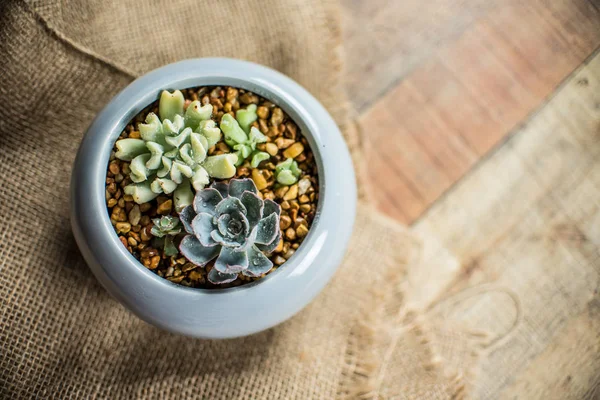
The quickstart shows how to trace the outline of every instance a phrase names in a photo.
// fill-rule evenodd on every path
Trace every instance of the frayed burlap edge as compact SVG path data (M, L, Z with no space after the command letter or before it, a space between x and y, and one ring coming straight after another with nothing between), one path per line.
M343 399L359 399L370 400L381 399L382 377L389 361L374 349L384 349L383 354L391 354L402 334L411 333L418 337L429 362L423 367L427 370L437 370L446 383L451 399L462 400L468 398L467 382L465 378L475 374L475 369L470 367L468 376L460 371L455 371L445 366L444 361L437 349L427 318L420 311L414 310L405 304L405 295L401 285L408 265L418 265L422 255L419 240L413 237L414 244L411 248L411 254L400 257L391 255L387 261L387 272L384 284L371 290L370 302L364 304L347 338L342 375L336 397ZM380 217L381 224L391 226L390 221Z

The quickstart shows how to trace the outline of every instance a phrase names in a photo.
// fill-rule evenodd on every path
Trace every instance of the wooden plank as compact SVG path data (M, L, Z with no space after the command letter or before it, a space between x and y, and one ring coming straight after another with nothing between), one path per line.
M496 145L551 94L558 84L576 68L600 43L600 12L584 0L561 0L551 2L537 0L526 4L509 1L503 3L470 25L464 34L447 46L437 50L433 56L359 117L359 123L371 144L366 156L375 185L370 189L380 210L404 222L410 223L425 210L470 169L485 154ZM411 192L405 196L399 190L408 183ZM403 184L395 184L394 179L402 180ZM386 159L375 162L375 158Z
M600 52L567 81L552 99L500 148L454 187L450 193L432 207L412 228L421 235L437 235L445 248L449 249L465 267L449 293L480 288L482 294L468 307L460 309L448 302L442 315L459 321L458 326L467 326L478 331L491 329L488 321L515 314L515 327L493 347L485 351L474 378L469 383L475 398L582 398L577 395L594 393L599 377L597 322L589 324L589 318L597 319L597 298L600 285L600 133ZM555 392L544 386L544 382L564 383L568 373L579 376ZM499 290L512 294L504 299L489 300ZM567 354L577 355L577 362L564 360ZM552 364L555 369L548 369L549 361L563 359L562 363Z
M357 111L363 111L391 87L445 44L451 42L481 15L501 1L499 0L429 0L425 6L421 0L342 0L347 76L346 82L352 104Z

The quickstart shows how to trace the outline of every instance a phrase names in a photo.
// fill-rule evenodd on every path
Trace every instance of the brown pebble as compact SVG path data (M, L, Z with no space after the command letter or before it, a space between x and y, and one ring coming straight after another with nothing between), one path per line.
M123 222L127 221L127 216L125 210L121 207L119 206L115 206L111 214L111 219L117 222Z
M261 194L263 194L263 199L267 199L274 200L275 198L275 194L271 191L267 191Z
M196 281L200 280L201 276L201 274L197 271L191 271L189 274L189 279Z
M139 205L140 210L142 213L146 212L151 208L151 204L149 203L143 203Z
M280 240L277 246L274 250L275 253L280 253L282 251L283 247L283 243L284 243L283 239L280 239Z
M285 237L289 240L291 241L295 239L296 237L296 233L294 229L290 227L285 232Z
M269 118L269 115L270 113L268 108L263 106L259 106L256 112L259 118L261 119L265 119L265 120Z
M297 237L301 238L305 237L308 233L308 229L305 225L301 225L297 227L295 231L297 236Z
M110 199L109 199L107 203L107 207L110 208L114 207L117 203L117 200L113 198L112 198Z
M186 277L182 275L178 276L176 276L168 277L167 279L172 282L175 283L179 283Z
M290 208L290 203L287 201L283 201L280 205L280 207L284 210L289 210Z
M127 248L128 247L128 243L127 239L123 236L119 236L119 239L123 245Z
M284 200L292 200L297 198L298 192L298 186L299 185L295 184L291 186L290 187L288 191L287 191L283 197Z
M311 210L311 206L308 204L301 204L299 210L305 214L309 213Z
M259 125L259 129L263 134L267 134L269 132L269 128L265 119L259 119L258 123Z
M126 207L125 206L125 200L122 198L121 197L118 201L118 206L122 208Z
M140 235L143 242L147 242L151 240L152 236L150 232L151 228L151 225L147 225L144 229L141 230L141 234Z
M115 182L119 183L123 181L124 177L122 174L116 174L114 180L115 178Z
M138 225L140 221L141 217L141 213L139 205L135 204L129 212L129 214L128 219L131 225Z
M278 107L277 107L272 110L271 119L271 125L275 126L276 127L280 125L283 121L284 115L283 116L283 111Z
M289 147L296 142L293 141L295 140L290 139L287 139L280 137L275 140L275 143L279 149L285 149Z
M298 199L301 204L304 204L310 202L310 198L306 195L305 194L301 196L300 195L299 199Z
M289 214L292 219L292 221L295 221L297 217L298 211L297 209L293 209L289 211Z
M279 149L275 143L269 142L271 143L266 143L265 147L266 151L269 155L273 156L277 155Z
M295 250L291 249L289 249L283 256L286 260L290 258L291 258L291 257L295 252Z
M137 242L133 237L129 237L127 240L128 244L132 246L137 246L138 243Z
M253 169L252 172L252 179L254 182L256 186L259 191L265 189L268 185L266 178L262 175L261 170L257 169Z
M230 87L228 87L227 90L226 99L229 101L231 101L237 98L238 96L238 90L234 88Z
M127 222L118 222L115 227L118 233L122 233L124 234L128 233L131 229L131 224L130 224Z
M133 196L129 195L124 195L123 197L124 201L129 202L133 202Z
M117 162L114 162L109 164L109 171L114 175L116 175L120 173L120 168Z
M283 156L287 159L288 158L295 158L299 155L304 151L304 147L302 143L298 142L295 142L283 152Z
M247 92L245 93L239 97L240 101L244 104L257 104L259 101L259 97L254 94L250 92Z
M107 186L106 190L112 195L116 194L117 190L117 186L116 183L112 182Z
M280 256L276 256L274 260L273 260L276 265L281 265L286 262L285 258L284 258Z
M157 213L160 215L167 215L171 213L173 201L170 199L164 202L157 207Z
M275 194L277 198L283 198L284 195L288 192L289 188L289 186L281 186L275 190Z
M291 218L287 215L283 214L280 218L280 229L283 231L290 227L291 223L292 223Z

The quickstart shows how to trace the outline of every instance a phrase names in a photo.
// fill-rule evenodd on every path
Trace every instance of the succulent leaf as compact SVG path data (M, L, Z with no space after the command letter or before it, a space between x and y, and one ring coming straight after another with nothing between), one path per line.
M131 173L130 176L133 182L138 183L145 181L147 179L149 171L146 166L146 164L149 160L151 158L151 154L143 154L136 157L131 161L130 165L130 169Z
M228 195L234 197L241 198L242 194L246 191L256 194L258 193L255 183L250 179L232 179L229 184L229 188Z
M239 109L236 113L236 119L243 130L247 133L249 133L251 125L256 121L258 117L256 111L258 107L254 104L249 104L246 109Z
M216 205L215 210L216 214L219 215L227 213L228 214L235 211L240 212L246 214L247 211L245 207L242 203L239 198L235 197L227 197L220 202Z
M248 139L248 137L237 121L230 114L226 113L221 117L220 127L224 134L226 140L234 142L238 144L244 144Z
M221 131L216 125L215 121L210 119L205 121L200 122L199 126L197 131L203 135L207 140L207 149L217 144L221 138Z
M186 128L180 133L173 133L175 134L169 136L165 136L165 139L166 143L175 148L179 148L180 147L185 143L189 141L189 137L192 132L190 128Z
M258 277L266 273L272 269L273 264L261 251L257 246L252 246L247 250L248 262L248 267L243 273L244 275L252 277Z
M191 235L187 235L182 240L179 247L180 253L188 260L194 264L202 267L219 255L221 249L220 246L203 246L195 236Z
M145 120L145 124L139 124L138 128L142 139L147 142L156 142L160 144L164 144L164 138L163 127L161 122L157 115L153 113L149 113Z
M167 176L172 166L172 160L169 158L165 156L161 157L162 164L162 168L161 169L157 171L157 176L161 178Z
M148 152L144 140L138 139L127 138L125 139L118 140L115 144L117 148L117 152L115 154L116 158L126 161L131 161L136 157L140 155Z
M211 185L210 187L215 189L219 191L223 198L227 197L229 194L229 186L227 183L214 181Z
M206 170L210 176L219 179L228 179L234 176L236 172L236 168L235 164L237 161L238 157L234 154L228 153L230 154L223 154L207 157L203 164L203 166Z
M183 108L185 101L184 97L181 91L176 90L172 93L170 93L164 89L160 96L159 107L159 114L161 120L173 120L176 115L183 115Z
M270 244L266 245L256 243L255 245L260 249L263 253L268 254L272 253L277 247L279 243L281 240L282 236L281 232L279 232L275 239Z
M255 194L249 191L245 191L241 197L241 202L245 207L247 211L246 216L248 220L250 228L251 229L255 227L261 219L263 211L263 201Z
M208 274L208 279L211 283L216 284L222 284L229 283L237 279L238 275L237 273L224 274L218 271L214 268L213 267Z
M192 221L191 225L194 234L203 246L210 247L215 246L219 243L212 238L211 233L214 229L213 220L213 215L206 213L198 213Z
M279 231L279 219L276 214L272 214L267 217L260 220L257 225L257 232L256 243L261 244L268 245L274 241Z
M193 201L193 208L196 213L208 213L214 216L216 213L216 207L223 199L222 193L221 193L215 188L207 188L197 192Z
M272 214L277 214L275 215L280 216L281 210L280 206L276 203L269 199L265 199L267 200L264 200L263 212L262 217L265 218Z
M150 187L150 182L147 181L139 183L135 183L125 186L124 191L125 195L131 195L136 203L141 204L148 202L154 199L159 194L153 192Z
M194 198L194 194L192 192L189 181L185 180L182 184L178 185L173 194L173 198L175 209L178 213L179 212L188 206L192 204Z
M194 232L191 224L196 215L196 213L191 205L188 205L180 210L179 213L179 217L186 232L190 234L194 234Z
M190 103L186 109L184 118L186 126L191 128L196 129L200 123L205 120L209 120L211 118L213 107L211 104L201 105L200 101L197 100Z
M268 141L267 136L266 136L258 129L254 127L250 128L249 139L253 144L264 143Z
M194 163L200 163L204 161L206 157L209 146L208 147L208 142L206 138L200 134L195 132L190 135L191 142L190 146L192 150L192 157Z
M248 256L246 251L237 251L234 249L226 247L223 247L215 263L214 268L219 272L227 274L234 273L236 274L243 271L247 269L249 264Z
M251 167L254 168L258 168L259 164L263 161L270 159L270 155L266 152L255 152L252 157L251 163Z
M207 171L200 165L198 165L193 171L193 175L191 179L192 184L195 190L200 190L204 188L209 182L209 176Z
M150 151L151 155L150 159L146 163L146 168L150 170L154 170L159 168L162 163L162 158L164 151L164 147L157 143L153 142L149 142L146 144L149 151Z

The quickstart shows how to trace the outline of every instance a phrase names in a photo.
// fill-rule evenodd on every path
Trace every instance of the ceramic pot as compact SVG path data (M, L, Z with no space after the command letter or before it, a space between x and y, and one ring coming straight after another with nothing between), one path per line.
M273 70L256 64L232 59L206 58L185 60L159 68L137 79L119 93L95 118L84 137L75 160L71 181L71 222L76 241L90 269L110 294L141 319L169 331L200 338L229 338L252 334L272 327L289 318L306 306L326 285L340 264L349 242L355 217L356 203L355 175L347 147L337 126L322 105L295 81ZM196 289L175 284L154 274L133 257L121 243L111 224L105 200L105 180L109 157L115 141L129 121L147 106L158 99L161 91L213 85L232 86L252 91L279 106L295 121L310 144L318 164L320 188L317 213L309 233L297 251L287 262L264 278L250 284L228 289Z

